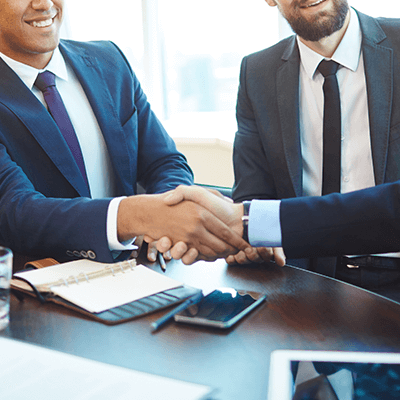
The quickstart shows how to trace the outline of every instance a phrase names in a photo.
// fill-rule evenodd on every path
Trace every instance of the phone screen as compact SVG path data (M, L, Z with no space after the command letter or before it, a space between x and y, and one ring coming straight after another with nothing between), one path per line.
M230 327L258 305L267 297L261 293L245 291L240 291L230 288L220 288L215 290L208 295L204 297L197 303L192 305L175 315L175 321L224 328Z

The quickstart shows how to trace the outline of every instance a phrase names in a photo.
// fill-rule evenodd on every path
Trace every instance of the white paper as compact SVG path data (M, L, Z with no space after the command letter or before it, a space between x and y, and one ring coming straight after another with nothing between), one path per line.
M167 378L98 362L6 338L0 338L0 399L5 400L41 400L45 399L64 400L101 400L105 399L122 400L134 399L141 400L197 400L204 399L210 392L210 387Z

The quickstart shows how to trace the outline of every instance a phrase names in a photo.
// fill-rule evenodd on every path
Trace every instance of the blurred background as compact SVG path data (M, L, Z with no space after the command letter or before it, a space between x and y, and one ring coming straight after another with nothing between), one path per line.
M270 46L293 33L275 7L271 7L263 0L120 0L112 2L108 0L66 0L67 7L62 37L77 40L112 40L124 51L142 85L155 112L188 160L194 171L196 182L226 186L233 185L232 148L236 127L235 110L241 60L246 55ZM395 0L349 0L349 4L358 10L375 17L400 17L400 8Z

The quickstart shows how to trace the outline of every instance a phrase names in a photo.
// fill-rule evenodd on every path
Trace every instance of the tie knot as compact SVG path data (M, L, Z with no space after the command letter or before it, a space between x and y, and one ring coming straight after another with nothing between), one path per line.
M40 90L43 92L49 87L51 86L55 86L55 76L52 72L48 71L45 71L45 72L38 74L37 78L34 85Z
M331 61L323 60L319 65L317 69L319 70L319 71L325 78L330 75L335 75L338 69L339 65L339 64L334 61L330 60Z

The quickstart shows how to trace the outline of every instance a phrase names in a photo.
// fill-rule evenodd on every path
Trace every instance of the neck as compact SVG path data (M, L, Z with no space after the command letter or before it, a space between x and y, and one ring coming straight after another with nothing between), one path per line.
M350 21L350 10L349 10L346 17L345 21L341 29L333 33L333 34L318 41L310 41L304 40L301 36L299 38L304 44L317 53L327 58L331 58L335 52L341 41L346 31Z
M51 59L54 51L42 54L19 54L19 53L4 51L0 46L0 52L9 58L13 60L29 66L33 67L37 69L43 69L47 66Z

